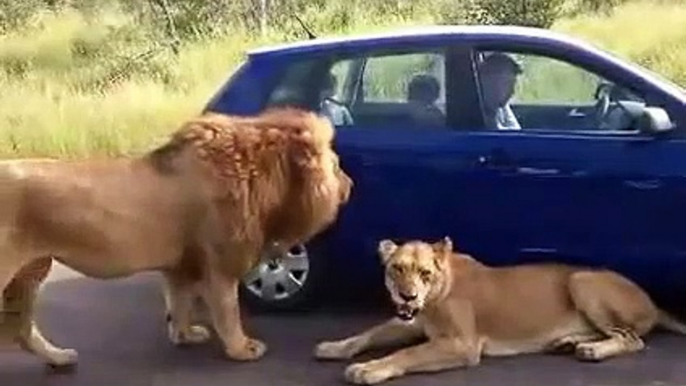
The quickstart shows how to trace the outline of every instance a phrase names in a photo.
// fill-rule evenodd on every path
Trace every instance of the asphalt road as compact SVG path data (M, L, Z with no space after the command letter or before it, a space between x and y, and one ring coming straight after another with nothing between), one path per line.
M320 340L345 336L384 318L383 314L362 310L322 310L314 314L278 316L254 315L246 317L246 326L271 346L268 354L261 361L253 363L235 363L223 359L217 342L190 348L175 348L167 340L162 316L163 304L157 275L141 275L127 279L112 281L100 281L80 278L51 282L44 287L39 303L39 320L44 331L55 343L77 349L80 355L79 366L70 373L53 373L32 356L16 351L0 351L0 386L38 386L42 385L97 386L192 386L233 385L237 386L344 385L342 374L345 362L315 362L311 355L314 344ZM667 334L656 334L648 341L649 349L639 354L595 364L577 362L567 357L533 355L502 359L486 359L476 368L423 375L415 375L392 381L386 385L478 385L482 386L553 385L585 386L686 385L686 338Z

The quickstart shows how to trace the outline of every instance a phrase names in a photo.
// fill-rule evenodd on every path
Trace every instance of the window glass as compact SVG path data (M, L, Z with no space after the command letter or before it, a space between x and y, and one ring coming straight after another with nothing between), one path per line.
M640 97L587 70L573 64L555 58L532 54L486 51L478 54L477 72L485 122L489 129L511 130L530 129L558 130L603 131L634 131L635 121L645 105Z
M445 91L444 87L445 81L443 55L436 53L422 53L415 53L388 55L371 57L367 60L363 76L364 92L364 101L369 102L405 102L408 98L408 88L413 79L418 76L432 77L437 85L436 101L445 99Z
M325 58L304 62L293 63L286 71L280 82L271 94L268 104L300 104L314 95L317 99L316 105L310 102L310 107L318 109L319 113L329 118L335 126L395 127L416 128L446 127L445 98L445 71L444 54L432 51L424 52L378 54L366 56L358 56L335 60ZM313 79L313 73L322 74L322 69L326 70L321 79Z

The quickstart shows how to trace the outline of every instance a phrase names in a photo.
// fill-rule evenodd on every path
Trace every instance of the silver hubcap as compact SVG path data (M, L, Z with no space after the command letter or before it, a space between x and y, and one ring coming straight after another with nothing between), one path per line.
M309 269L309 258L307 250L304 246L300 245L292 249L284 256L271 262L261 261L243 280L245 287L255 295L267 301L280 301L291 297L302 289L308 277Z

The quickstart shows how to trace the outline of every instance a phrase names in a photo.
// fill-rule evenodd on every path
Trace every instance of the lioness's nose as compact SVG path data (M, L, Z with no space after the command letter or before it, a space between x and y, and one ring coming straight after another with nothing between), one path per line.
M399 295L405 302L409 302L414 300L418 297L417 296L416 294L409 294L401 292L400 291Z

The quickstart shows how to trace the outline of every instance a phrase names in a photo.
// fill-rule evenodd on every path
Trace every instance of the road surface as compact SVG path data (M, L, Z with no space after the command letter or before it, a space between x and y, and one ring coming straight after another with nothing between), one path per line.
M16 351L0 351L0 386L40 386L45 385L102 386L246 386L345 385L342 376L345 362L315 362L310 354L316 341L346 336L384 318L382 314L368 311L322 310L310 315L292 315L280 316L254 315L246 317L246 326L270 345L268 355L256 363L234 363L223 359L218 343L182 349L173 347L167 340L162 316L163 306L158 277L149 273L121 280L101 281L76 277L67 273L45 285L39 303L39 319L44 331L55 343L77 349L80 355L80 364L73 372L55 373L50 371L32 356ZM649 347L644 353L596 364L579 362L567 357L534 355L503 359L486 359L476 368L425 375L414 375L390 382L386 385L459 385L504 386L531 385L580 386L686 385L686 337L657 333L648 341Z

